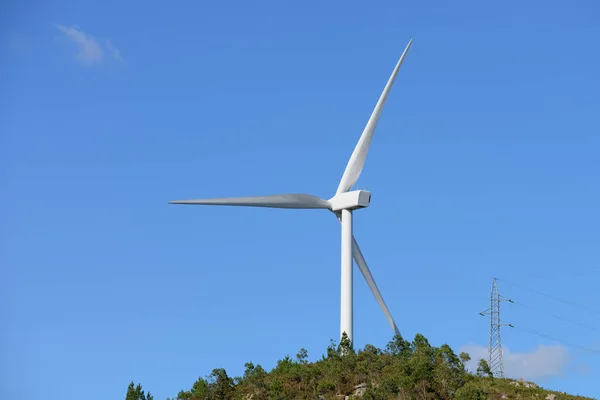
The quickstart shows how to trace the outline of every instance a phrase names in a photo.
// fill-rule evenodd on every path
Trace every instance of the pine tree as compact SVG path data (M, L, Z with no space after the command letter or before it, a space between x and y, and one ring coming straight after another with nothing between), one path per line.
M153 400L153 397L149 391L146 395L144 392L141 385L139 384L136 386L133 381L129 384L127 391L125 400Z

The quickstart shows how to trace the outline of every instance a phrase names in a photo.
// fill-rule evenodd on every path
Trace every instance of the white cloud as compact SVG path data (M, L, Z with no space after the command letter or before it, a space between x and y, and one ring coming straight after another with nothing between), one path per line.
M121 61L122 59L120 52L117 48L113 46L111 42L107 40L106 43L106 47L114 59Z
M571 361L571 357L568 352L568 348L560 345L553 345L551 346L541 345L533 351L520 353L516 352L512 352L507 348L503 346L504 373L506 377L517 379L522 378L528 380L542 379L559 376L564 374ZM476 370L478 361L483 358L487 360L488 351L487 347L476 345L467 345L461 347L460 351L467 352L471 357L471 361L467 364L467 368L472 371Z
M108 51L110 57L114 58L116 60L121 61L122 59L120 52L117 48L113 46L111 42L106 41L105 47L102 47L96 39L80 30L76 27L68 27L61 25L57 25L58 29L65 34L66 37L78 46L78 52L76 56L76 59L85 65L89 65L100 64L105 58L106 51Z

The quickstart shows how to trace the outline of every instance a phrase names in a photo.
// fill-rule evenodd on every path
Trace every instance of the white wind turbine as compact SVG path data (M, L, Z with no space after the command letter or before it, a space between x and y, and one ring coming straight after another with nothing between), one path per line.
M239 206L277 208L302 209L326 209L331 211L336 215L342 226L341 255L341 329L340 336L345 332L352 343L353 339L353 258L385 315L395 334L400 333L382 297L353 234L352 211L369 206L371 194L362 190L350 191L357 181L363 168L372 137L384 105L399 70L412 42L412 38L403 52L392 73L356 146L347 165L335 195L328 200L306 194L287 194L266 196L202 199L170 201L170 204L205 205Z

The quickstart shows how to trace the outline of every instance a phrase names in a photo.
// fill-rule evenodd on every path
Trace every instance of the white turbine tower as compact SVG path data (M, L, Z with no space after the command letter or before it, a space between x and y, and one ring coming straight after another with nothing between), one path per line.
M356 240L353 235L353 210L367 207L370 202L371 193L362 190L350 191L357 181L362 171L367 155L371 140L386 100L403 61L412 43L412 38L403 52L392 73L356 146L347 165L335 195L328 200L306 194L288 194L250 197L202 199L170 201L170 204L205 205L239 206L300 209L327 209L334 213L342 224L341 253L341 314L340 319L341 337L344 331L352 343L353 340L353 258L356 262L358 267L384 313L395 334L400 333L387 307L373 278Z

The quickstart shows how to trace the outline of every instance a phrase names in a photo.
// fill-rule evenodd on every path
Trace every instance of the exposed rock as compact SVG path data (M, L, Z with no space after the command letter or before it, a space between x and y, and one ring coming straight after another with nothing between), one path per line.
M520 379L519 381L521 385L527 388L538 388L538 385L532 382L526 381L524 379Z
M362 397L366 391L367 389L367 385L366 383L362 383L360 384L355 386L354 388L353 397Z
M557 398L558 397L554 394L548 394L545 399L548 400L556 400Z
M539 386L533 382L526 381L523 379L518 380L520 381L514 381L510 382L510 385L517 387L524 386L522 387L529 388L538 388Z

